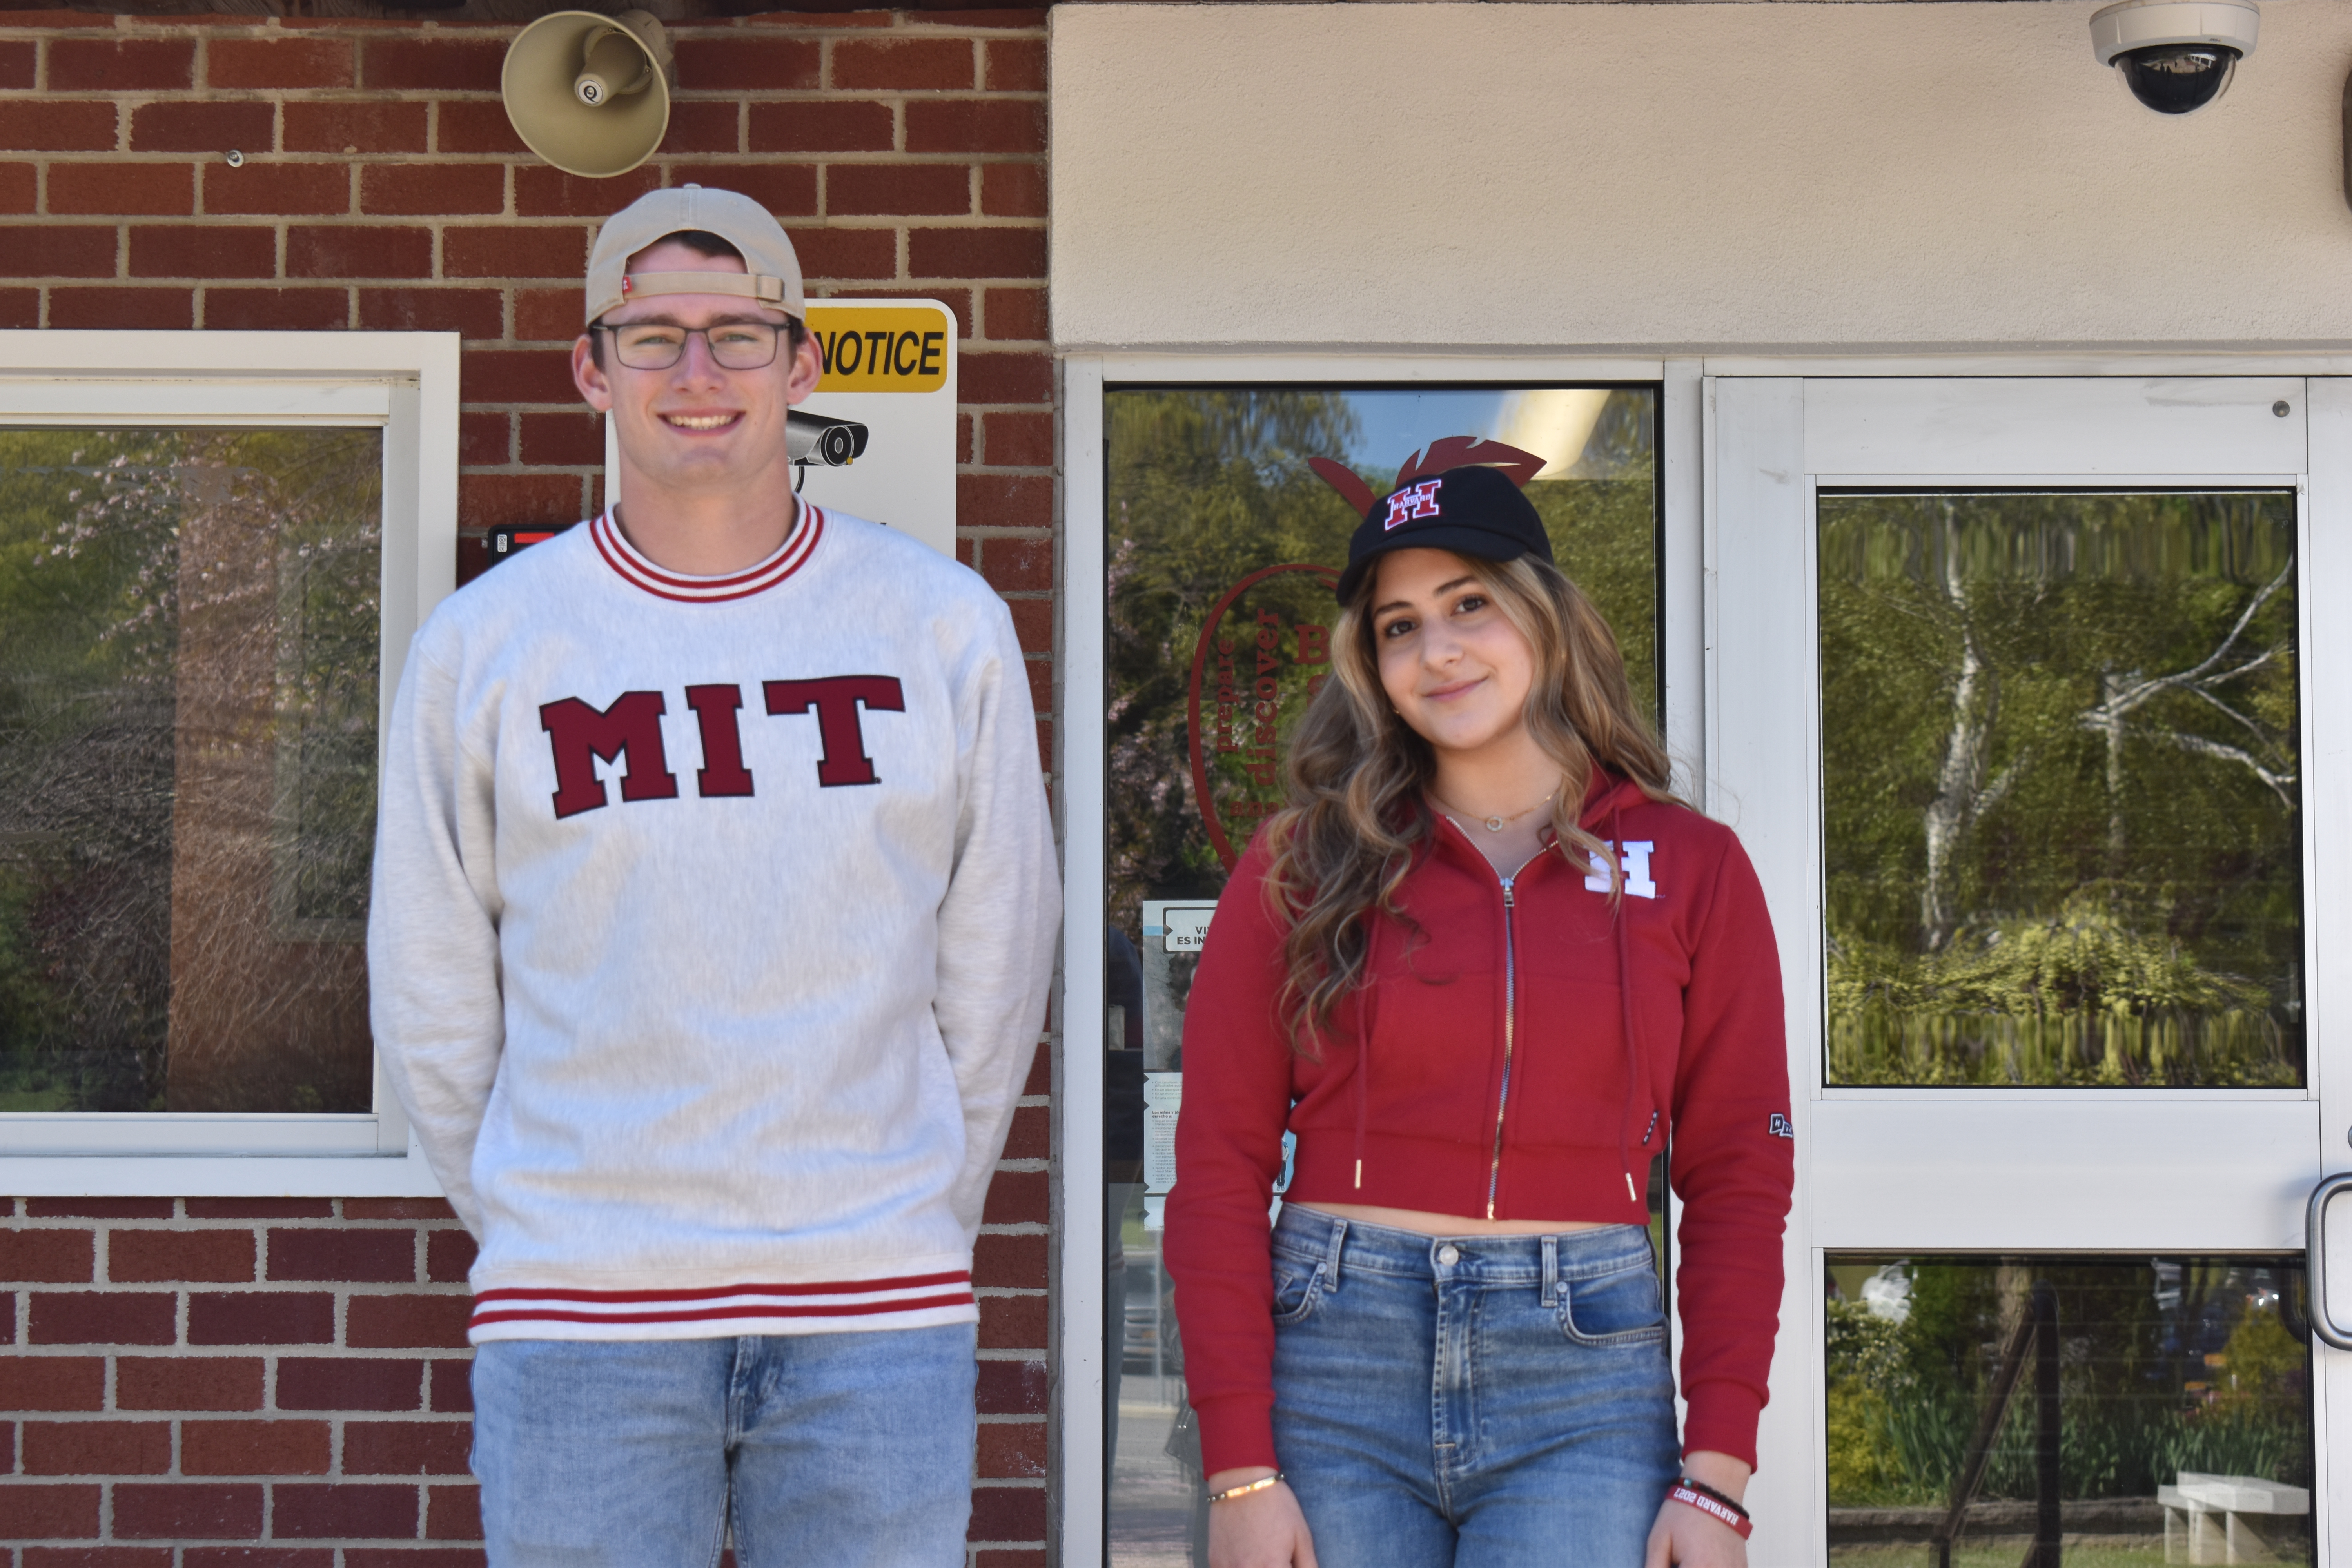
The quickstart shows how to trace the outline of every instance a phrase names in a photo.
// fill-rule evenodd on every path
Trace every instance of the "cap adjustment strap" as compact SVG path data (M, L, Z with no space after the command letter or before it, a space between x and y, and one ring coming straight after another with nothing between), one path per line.
M675 271L630 274L623 277L623 297L632 300L651 295L695 293L734 295L754 299L763 303L780 307L785 297L785 281L773 276L708 271Z
M761 304L795 315L785 279L772 275L711 271L681 271L674 272L649 272L622 276L617 291L592 307L586 319L592 323L608 312L634 300L650 296L689 293L731 295L751 299Z

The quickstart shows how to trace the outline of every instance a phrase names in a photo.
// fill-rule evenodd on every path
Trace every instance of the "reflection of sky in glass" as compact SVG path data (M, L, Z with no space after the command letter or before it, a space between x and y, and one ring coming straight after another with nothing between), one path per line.
M1494 436L1506 393L1484 389L1433 392L1355 392L1345 398L1357 416L1361 434L1357 447L1345 455L1349 465L1371 479L1376 490L1382 489L1409 456L1433 439L1449 435Z
M1514 390L1476 389L1359 391L1343 395L1360 424L1360 438L1344 457L1378 491L1384 491L1408 457L1437 439L1456 435L1499 440L1545 457L1549 464L1538 479L1604 477L1578 468L1610 393L1601 388L1532 388Z

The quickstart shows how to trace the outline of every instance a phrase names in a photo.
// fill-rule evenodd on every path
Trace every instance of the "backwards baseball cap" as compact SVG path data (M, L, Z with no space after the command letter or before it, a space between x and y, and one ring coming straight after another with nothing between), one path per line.
M1360 478L1327 459L1312 459L1310 465L1359 507L1365 519L1350 539L1348 564L1336 584L1339 602L1349 600L1380 555L1402 548L1431 548L1501 563L1531 554L1553 564L1555 556L1539 515L1519 486L1542 466L1542 458L1497 444L1458 437L1433 444L1422 458L1408 463L1391 493L1375 500ZM1475 461L1430 472L1424 463L1465 456L1502 461L1502 468Z
M648 193L605 221L594 243L586 276L586 321L590 323L629 300L654 295L688 293L740 295L802 320L806 315L803 283L795 251L782 228L761 205L738 193L690 184ZM626 273L628 258L672 234L698 230L720 236L740 251L747 270L745 275L703 271Z

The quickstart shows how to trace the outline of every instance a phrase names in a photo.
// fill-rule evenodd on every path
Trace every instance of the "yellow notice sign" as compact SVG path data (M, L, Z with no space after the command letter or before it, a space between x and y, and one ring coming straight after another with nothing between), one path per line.
M929 393L944 387L954 324L952 316L937 308L827 309L821 301L809 302L806 323L819 342L824 368L818 390L824 393Z

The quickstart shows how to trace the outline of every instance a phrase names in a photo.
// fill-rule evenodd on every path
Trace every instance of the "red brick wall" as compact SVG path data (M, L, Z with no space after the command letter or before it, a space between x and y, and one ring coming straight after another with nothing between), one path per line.
M493 522L571 521L597 505L602 441L564 367L593 222L650 186L691 182L740 188L769 203L796 240L814 295L920 294L946 300L961 322L958 552L1006 595L1026 649L1050 768L1055 571L1053 363L1045 341L1045 42L1042 12L778 16L673 27L681 85L667 142L647 166L614 181L579 181L537 163L511 134L495 91L510 26L0 14L0 327L452 330L463 335L460 574L480 569L480 531ZM86 1203L18 1199L0 1239L0 1568L78 1564L334 1568L478 1562L463 1462L462 1236L444 1216L367 1201L249 1206L193 1199ZM981 1240L982 1430L972 1539L983 1568L1042 1565L1046 1519L1050 1069L1041 1054Z
M452 1568L482 1562L469 1448L466 1277L473 1244L441 1201L186 1199L14 1199L0 1242L0 1539L12 1568ZM1050 1064L1041 1054L992 1194L975 1272L982 1302L981 1428L971 1537L977 1568L1043 1568L1046 1508L1045 1196Z
M437 1200L16 1200L12 1225L0 1232L0 1272L14 1287L0 1300L0 1329L15 1348L0 1359L0 1450L14 1476L0 1487L0 1534L49 1543L21 1548L23 1564L173 1565L247 1563L329 1566L341 1544L345 1565L478 1562L478 1549L427 1544L479 1541L467 1449L465 1276L472 1244Z

